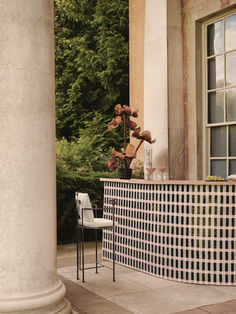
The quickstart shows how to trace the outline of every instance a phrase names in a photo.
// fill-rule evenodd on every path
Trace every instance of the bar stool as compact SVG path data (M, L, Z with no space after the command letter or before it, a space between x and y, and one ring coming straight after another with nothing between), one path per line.
M85 282L84 277L84 270L94 268L96 269L96 273L98 273L98 268L103 267L111 268L100 263L98 265L97 242L97 231L102 229L108 229L112 230L112 240L113 248L112 246L113 256L113 268L112 266L113 274L113 282L115 282L115 225L116 227L115 218L115 206L118 200L114 199L109 200L110 208L102 208L92 207L89 197L87 193L83 193L75 192L76 211L78 215L77 226L77 278L79 281L79 270L82 270L82 282ZM84 229L94 230L96 238L96 247L95 251L96 255L96 267L84 267ZM112 216L112 220L103 218L97 218L97 211L106 211L110 210ZM93 216L95 211L95 217ZM81 239L79 238L81 233ZM82 258L82 264L81 261L81 256Z

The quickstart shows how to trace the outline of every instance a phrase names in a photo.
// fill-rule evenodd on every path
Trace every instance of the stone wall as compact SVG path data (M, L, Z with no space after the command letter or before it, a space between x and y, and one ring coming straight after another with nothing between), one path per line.
M203 127L202 122L203 118L202 111L203 104L202 97L202 61L201 57L202 53L202 24L210 18L219 16L222 14L230 11L236 9L236 0L201 0L197 1L191 0L182 0L182 21L183 43L184 80L184 100L185 122L185 176L189 179L203 178L205 174L203 170L205 162L203 144Z
M154 0L130 0L130 104L139 109L140 115L138 122L141 126L152 131L153 136L158 141L153 146L153 168L168 167L169 179L202 179L206 174L204 168L206 163L205 152L203 148L203 134L202 65L202 24L210 18L216 17L236 9L236 0ZM137 158L144 160L143 151Z

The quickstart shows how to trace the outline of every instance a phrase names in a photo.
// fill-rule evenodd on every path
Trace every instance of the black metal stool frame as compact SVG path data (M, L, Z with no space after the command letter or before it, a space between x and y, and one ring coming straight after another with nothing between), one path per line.
M77 276L77 280L79 280L79 270L82 270L82 282L85 282L84 277L84 271L87 269L96 269L96 273L98 273L98 268L105 267L111 269L109 266L104 265L100 263L98 263L97 246L97 231L100 230L107 229L111 229L112 231L113 249L113 268L112 266L113 274L113 282L115 282L115 228L115 205L117 204L117 200L116 199L112 199L108 202L113 206L108 209L111 209L112 215L112 219L113 225L110 227L88 227L83 225L83 211L86 210L93 210L95 213L95 218L97 218L97 212L105 210L109 208L99 208L95 207L91 208L82 208L81 210L82 214L81 221L82 219L82 224L77 223ZM95 249L96 253L96 266L94 267L84 267L84 230L86 229L95 230L96 239L95 237L96 245ZM81 231L81 241L80 239L79 241L80 237L79 231ZM78 209L77 211L77 217L78 215ZM81 255L82 257L82 263L81 260Z

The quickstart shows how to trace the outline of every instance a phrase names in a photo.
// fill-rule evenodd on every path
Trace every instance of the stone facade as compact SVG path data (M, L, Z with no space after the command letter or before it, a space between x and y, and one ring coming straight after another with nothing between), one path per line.
M130 54L131 104L137 105L144 116L144 128L150 130L157 141L153 146L153 168L168 167L169 179L201 179L206 175L203 142L203 136L202 63L202 24L210 18L236 10L236 0L166 0L162 1L144 0L130 0L131 19L130 38L131 47ZM132 44L138 38L139 44L144 43L143 53ZM136 64L143 65L144 70L137 73ZM140 21L138 29L131 27ZM145 10L145 17L143 22L143 15ZM140 38L136 33L140 31ZM155 172L156 179L159 172ZM144 40L140 39L144 36Z

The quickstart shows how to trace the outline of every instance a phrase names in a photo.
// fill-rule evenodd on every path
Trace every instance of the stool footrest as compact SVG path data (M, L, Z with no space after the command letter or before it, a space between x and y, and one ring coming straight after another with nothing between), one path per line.
M111 268L107 266L99 263L98 264L97 268L96 266L86 267L84 267L84 270L90 269L103 268L104 267L109 268ZM82 266L81 268L80 266L80 270L83 270Z

